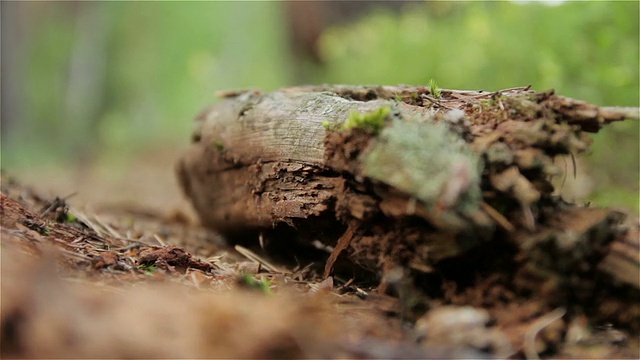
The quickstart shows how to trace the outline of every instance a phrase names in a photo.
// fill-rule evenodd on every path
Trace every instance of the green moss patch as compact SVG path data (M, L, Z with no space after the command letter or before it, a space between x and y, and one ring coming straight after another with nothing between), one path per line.
M377 134L384 126L386 119L391 112L391 108L388 106L383 106L373 111L364 113L356 112L352 112L342 126L341 129L345 130L357 128L361 128L372 131L372 132Z

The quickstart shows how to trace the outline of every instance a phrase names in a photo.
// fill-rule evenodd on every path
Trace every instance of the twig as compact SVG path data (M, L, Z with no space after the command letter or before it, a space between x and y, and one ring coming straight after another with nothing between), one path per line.
M78 212L74 214L76 215L75 216L90 227L98 236L102 237L104 236L104 232L93 222L89 219L89 217L82 213Z
M493 92L484 92L479 94L473 95L466 96L465 100L474 99L478 99L496 96L507 92L518 91L527 91L531 88L531 84L526 86L516 87L504 89ZM460 91L459 94L461 94Z
M548 326L552 323L562 318L566 314L566 310L561 307L557 308L549 313L542 316L536 320L531 324L524 337L524 341L523 350L527 359L530 360L540 360L539 356L536 349L535 342L536 337L541 330Z
M83 254L77 253L63 248L59 248L58 250L68 255L74 256L80 258L84 260L88 260L90 261L94 259L90 257Z
M127 241L130 241L130 244L123 247L116 249L119 251L125 251L136 248L141 247L147 245L144 243L136 240L132 240L130 239Z
M235 245L235 250L250 260L253 261L267 269L275 273L288 274L292 273L290 271L281 269L274 265L269 262L252 251L239 245Z
M575 156L572 151L570 154L572 162L573 170L573 176L575 180L577 177L577 165Z
M621 115L627 120L640 120L640 107L600 107L601 113L616 113Z
M504 89L495 92L498 93L508 92L515 91L528 91L531 87L533 85L526 85L528 86L523 86L515 87Z
M515 227L508 221L506 217L505 217L494 208L484 201L480 203L481 208L500 226L505 230L509 232L515 232Z
M536 231L536 224L534 215L531 207L532 206L523 204L522 207L523 214L524 218L524 224L527 228L528 230L532 232Z
M162 240L162 239L159 235L155 234L153 234L153 236L156 240L161 246L165 247L167 246L166 242Z
M564 168L562 181L559 190L558 188L558 193L562 193L561 192L564 187L567 177L567 172L568 168L567 161L565 156L562 156L562 157L564 164Z
M97 215L94 215L94 219L102 226L114 237L118 239L125 239L125 237L121 235L121 234L108 224L100 219Z
M343 250L347 249L353 237L354 233L357 229L359 225L350 224L345 232L338 240L334 249L334 250L326 261L323 276L324 280L329 276L333 268L335 262L340 254Z

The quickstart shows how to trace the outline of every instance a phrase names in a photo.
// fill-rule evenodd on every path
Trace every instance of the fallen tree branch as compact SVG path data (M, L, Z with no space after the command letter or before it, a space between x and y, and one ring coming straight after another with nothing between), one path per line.
M628 231L622 224L623 215L615 211L574 206L553 195L553 189L549 179L560 172L553 162L554 156L578 154L589 150L589 134L612 122L638 118L638 108L601 107L557 95L553 91L537 92L525 87L492 92L440 90L438 95L421 86L333 86L290 88L267 94L255 91L232 93L198 117L192 144L177 166L181 185L205 225L224 233L231 242L253 242L265 230L286 244L319 242L334 249L324 268L328 277L338 256L378 275L400 265L417 274L443 270L441 262L466 257L471 249L507 247L517 255L503 261L509 266L496 270L490 260L475 260L480 268L501 272L519 292L557 293L558 307L573 297L586 301L599 302L585 290L602 284L592 278L610 275L636 290L640 287L625 271L640 268L636 249L610 250L613 243ZM602 267L597 266L608 253L620 255L631 264L618 267L610 259ZM283 226L294 229L294 238L277 233Z

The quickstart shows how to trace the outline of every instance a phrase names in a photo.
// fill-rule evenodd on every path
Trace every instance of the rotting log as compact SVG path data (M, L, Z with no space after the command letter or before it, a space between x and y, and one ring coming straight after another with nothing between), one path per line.
M273 229L292 228L298 242L317 242L335 248L325 267L325 276L330 274L337 257L346 259L379 275L399 265L416 273L430 273L442 260L454 258L484 244L505 244L519 251L514 281L521 289L553 291L576 287L576 281L600 272L638 289L627 269L638 269L638 247L611 246L615 239L625 239L624 215L612 210L586 208L568 204L555 195L550 178L560 172L552 160L559 155L576 155L588 150L591 140L587 133L596 132L610 122L639 118L637 108L605 108L554 94L553 90L538 92L525 87L494 92L442 90L437 94L422 86L339 86L293 87L267 94L251 91L222 94L223 100L198 115L192 144L178 163L177 171L181 186L200 217L202 224L224 234L234 243ZM616 255L627 265L615 267ZM604 265L598 266L608 253Z

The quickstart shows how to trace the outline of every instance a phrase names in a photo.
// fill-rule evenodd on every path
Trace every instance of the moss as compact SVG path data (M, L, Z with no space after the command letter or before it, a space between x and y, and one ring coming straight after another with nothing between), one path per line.
M334 131L340 128L340 124L338 123L333 123L329 120L325 120L322 122L322 126L328 131Z
M429 85L429 90L431 94L434 98L439 99L441 98L441 91L436 82L434 81L436 80L431 79L429 82L428 87Z
M528 100L525 95L522 97L504 97L503 102L505 106L509 111L512 117L522 117L526 119L535 119L539 118L542 111L541 106L536 102Z
M482 99L477 102L477 103L483 111L489 110L495 108L496 106L496 101L492 98L488 98L490 99Z
M371 131L376 134L384 127L385 121L388 116L391 112L391 108L388 106L383 106L371 112L364 113L356 112L352 112L342 126L341 129L346 130L356 128L362 128Z
M470 213L476 210L481 199L480 184L483 163L477 154L472 153L467 144L443 124L434 122L418 123L406 121L398 121L383 130L371 150L364 159L364 175L395 187L420 200L430 208L443 210L454 209L462 213Z

